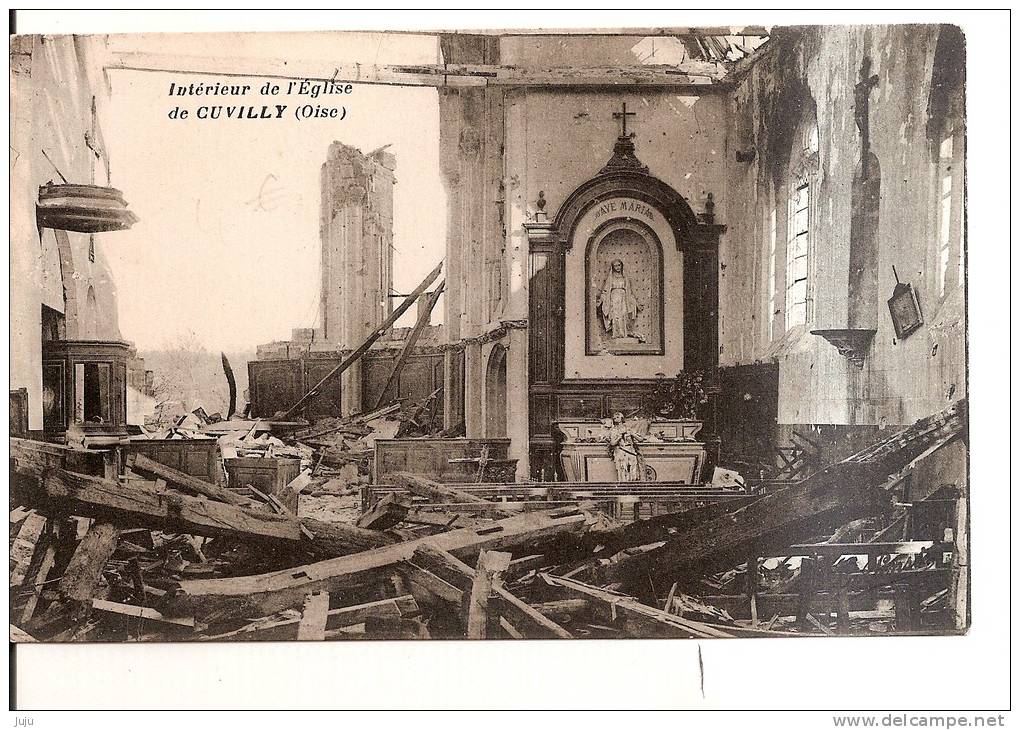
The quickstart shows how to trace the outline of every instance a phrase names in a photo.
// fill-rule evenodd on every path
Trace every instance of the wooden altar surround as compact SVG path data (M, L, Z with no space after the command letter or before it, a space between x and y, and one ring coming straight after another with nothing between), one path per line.
M664 182L648 174L643 166L629 162L620 152L621 140L613 160L599 174L575 190L563 203L553 220L525 223L529 246L529 420L531 475L537 479L564 478L558 460L560 437L555 426L556 422L610 418L614 412L633 413L656 382L656 377L617 375L610 377L569 377L566 371L566 316L569 309L591 307L591 301L568 300L567 258L578 239L578 226L594 218L593 211L606 201L623 200L645 205L649 211L615 211L613 220L625 220L629 217L654 231L663 247L663 307L669 308L668 295L680 297L682 320L672 322L664 311L664 355L629 352L626 357L638 363L642 357L662 357L662 374L671 378L679 369L708 370L718 367L718 245L725 226L715 224L709 212L700 221L684 198ZM680 357L670 357L670 338L681 346ZM683 271L670 271L671 261Z

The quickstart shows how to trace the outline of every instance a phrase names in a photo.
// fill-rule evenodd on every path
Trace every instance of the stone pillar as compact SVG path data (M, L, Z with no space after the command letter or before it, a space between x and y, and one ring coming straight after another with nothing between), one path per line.
M508 277L507 298L503 316L503 320L527 320L529 313L529 243L524 224L527 220L527 137L526 92L516 91L507 94L505 105L505 153L506 163L505 194L507 238L505 256ZM507 398L508 406L507 435L511 439L510 457L518 459L517 479L526 479L530 477L529 381L528 329L515 327L511 330L507 358Z
M528 479L530 475L529 385L528 329L515 328L510 331L510 342L507 354L507 435L510 439L509 457L518 459L516 476L518 480Z

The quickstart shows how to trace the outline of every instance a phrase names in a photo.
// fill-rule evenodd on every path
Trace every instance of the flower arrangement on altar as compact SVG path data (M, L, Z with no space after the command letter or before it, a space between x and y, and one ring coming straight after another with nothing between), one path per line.
M645 412L654 418L685 420L699 420L700 409L708 400L704 384L704 373L699 371L681 371L673 378L661 378L653 390L646 395L643 405Z

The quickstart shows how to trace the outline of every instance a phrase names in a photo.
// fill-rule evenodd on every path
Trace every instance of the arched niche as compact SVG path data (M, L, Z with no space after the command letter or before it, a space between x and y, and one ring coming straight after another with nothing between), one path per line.
M634 218L620 216L601 223L589 237L584 253L585 311L585 355L614 354L641 354L662 355L664 338L663 255L661 241L650 226Z
M502 344L497 342L493 346L489 354L486 369L486 375L485 434L487 438L502 438L507 436L507 350Z

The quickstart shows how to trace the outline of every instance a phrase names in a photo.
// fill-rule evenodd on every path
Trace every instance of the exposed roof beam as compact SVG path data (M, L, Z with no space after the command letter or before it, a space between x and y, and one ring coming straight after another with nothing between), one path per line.
M686 27L634 28L568 28L546 29L531 28L495 30L491 29L473 30L462 29L443 31L428 31L443 34L487 35L500 37L521 36L565 36L576 35L645 37L654 36L691 36L696 35L761 37L769 35L771 30L769 26L750 25L744 26Z
M404 86L454 87L491 85L510 86L608 86L657 86L676 87L707 86L726 79L727 66L721 63L689 60L679 64L658 66L558 67L547 68L491 65L399 65L383 66L356 64L332 64L321 61L290 62L285 60L252 58L246 59L131 52L112 52L105 68L181 74L325 80L344 82Z

